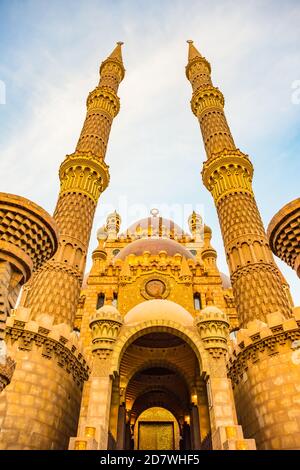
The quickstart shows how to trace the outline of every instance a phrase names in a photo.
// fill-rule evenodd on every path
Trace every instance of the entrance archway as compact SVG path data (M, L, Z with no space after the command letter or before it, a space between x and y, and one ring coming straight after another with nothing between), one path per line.
M119 374L114 380L110 420L111 448L124 449L137 449L142 441L143 446L151 445L162 446L162 450L170 447L185 450L201 448L201 443L210 431L210 427L207 396L205 383L200 374L199 360L194 350L181 334L177 335L174 331L157 326L150 331L147 329L122 348L122 356L119 360ZM143 413L149 413L152 408L160 409L174 417L170 419L150 419L151 423L139 424ZM178 438L176 442L175 433L178 428ZM173 441L171 441L171 427L173 431ZM112 441L115 435L115 443Z

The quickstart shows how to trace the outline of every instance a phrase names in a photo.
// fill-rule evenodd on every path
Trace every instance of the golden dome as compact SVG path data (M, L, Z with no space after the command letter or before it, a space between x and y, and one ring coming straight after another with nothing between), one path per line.
M136 240L129 244L120 251L115 258L124 260L128 255L133 254L137 256L141 255L145 252L149 252L153 255L158 255L160 251L165 251L169 256L173 256L179 254L188 259L194 259L194 257L186 248L175 241L170 239L158 238L141 238L143 239Z
M182 325L189 326L193 326L193 318L191 314L185 309L180 305L172 301L160 299L155 299L151 300L148 300L138 304L134 307L125 315L124 320L124 325L134 324L151 320L167 320L178 323Z

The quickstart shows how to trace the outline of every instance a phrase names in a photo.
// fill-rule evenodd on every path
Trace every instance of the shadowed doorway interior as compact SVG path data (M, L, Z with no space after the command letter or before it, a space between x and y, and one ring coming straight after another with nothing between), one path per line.
M187 450L200 449L202 440L210 433L210 426L206 388L205 383L200 373L198 360L191 346L174 330L169 332L163 331L158 327L156 331L142 335L130 344L124 351L120 364L120 375L114 378L110 417L110 433L109 448L113 449L168 450Z

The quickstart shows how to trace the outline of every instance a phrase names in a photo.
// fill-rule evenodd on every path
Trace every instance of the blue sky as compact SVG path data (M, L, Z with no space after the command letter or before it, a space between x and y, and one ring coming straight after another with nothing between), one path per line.
M106 160L110 166L111 182L98 204L90 246L92 251L96 244L96 231L105 221L106 214L116 207L123 219L122 229L154 207L161 208L162 215L172 216L178 224L187 226L178 207L196 208L203 205L205 222L213 228L213 244L218 252L218 266L223 271L228 273L216 211L211 196L202 183L200 174L205 155L198 123L190 109L191 87L185 76L187 57L186 39L194 39L195 44L211 63L213 81L224 93L226 114L237 146L251 157L255 170L253 188L266 227L275 212L289 201L299 196L300 150L300 105L293 100L293 84L300 79L300 3L296 1L222 1L166 0L154 1L38 0L26 1L0 0L0 78L6 87L6 104L0 104L0 159L1 191L23 195L41 205L52 214L59 189L58 168L65 155L74 150L85 115L85 101L89 91L97 84L99 65L111 51L118 40L124 41L123 53L126 75L120 87L121 110L113 125ZM278 260L278 264L290 284L295 303L300 304L299 280L291 269Z

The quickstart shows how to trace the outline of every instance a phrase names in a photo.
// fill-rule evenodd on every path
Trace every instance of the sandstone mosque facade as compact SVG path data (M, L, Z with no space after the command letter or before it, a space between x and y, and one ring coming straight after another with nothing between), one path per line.
M74 450L117 449L191 450L300 449L300 308L294 307L287 283L274 261L272 250L288 262L299 274L300 238L299 200L294 201L275 216L266 235L252 189L253 166L248 156L237 148L224 113L224 97L211 81L211 66L189 40L189 49L186 76L192 87L191 109L199 122L207 156L202 172L203 183L212 195L218 215L230 274L230 278L218 270L216 252L211 243L212 231L194 211L188 219L189 233L154 210L147 218L138 221L121 233L121 216L115 212L108 215L105 225L97 231L98 246L93 250L91 271L85 274L86 259L95 210L99 197L109 184L109 170L105 158L112 123L119 111L118 88L125 75L120 43L101 65L99 85L88 95L86 118L74 153L67 155L59 169L60 191L53 218L30 200L0 192L0 449L69 449ZM16 308L16 301L21 291L21 298Z

